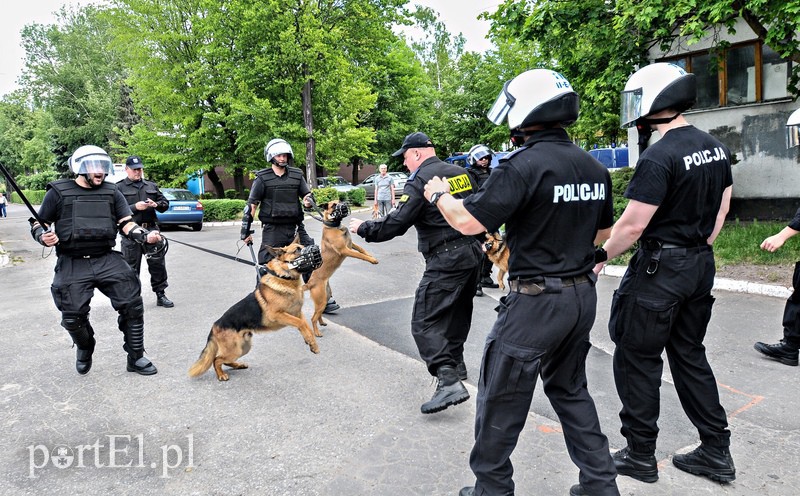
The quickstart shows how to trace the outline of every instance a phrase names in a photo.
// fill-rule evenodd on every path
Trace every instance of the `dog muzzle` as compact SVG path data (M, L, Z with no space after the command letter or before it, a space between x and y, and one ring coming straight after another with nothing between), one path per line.
M301 273L309 273L318 268L322 265L322 260L320 247L317 245L310 245L303 248L299 257L289 263L289 266Z
M332 219L330 220L340 221L350 215L350 209L347 203L339 202L334 207L332 214Z

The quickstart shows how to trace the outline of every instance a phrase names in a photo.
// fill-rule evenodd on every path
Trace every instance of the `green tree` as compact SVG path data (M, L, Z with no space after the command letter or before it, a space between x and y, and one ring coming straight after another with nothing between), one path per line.
M61 9L56 16L57 23L52 25L30 24L22 30L22 44L26 53L26 62L21 79L22 86L30 97L33 107L45 110L53 121L50 130L49 149L55 156L55 164L59 171L66 172L68 156L78 147L85 144L93 144L109 149L118 140L115 134L124 68L116 52L110 49L111 34L109 21L101 9L91 5L73 10Z
M780 0L717 0L697 2L618 0L611 2L604 0L555 0L527 1L505 0L496 12L486 17L492 20L492 37L502 40L519 39L537 43L541 52L538 56L539 63L564 73L581 97L581 117L572 130L589 143L617 141L619 136L618 111L620 104L620 93L627 79L636 67L647 63L648 50L653 46L668 47L681 36L687 36L689 45L707 36L714 40L716 49L728 46L718 38L721 30L733 31L737 17L742 17L762 41L782 56L794 60L790 90L797 96L800 70L800 47L796 34L800 29L800 2Z

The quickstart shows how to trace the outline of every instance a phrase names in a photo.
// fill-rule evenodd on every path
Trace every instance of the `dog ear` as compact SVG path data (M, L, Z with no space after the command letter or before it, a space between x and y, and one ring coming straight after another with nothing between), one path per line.
M267 245L265 247L270 255L277 258L281 253L281 249L272 248L274 247Z
M292 244L300 244L301 242L299 236L299 234L296 234L295 238L293 239Z

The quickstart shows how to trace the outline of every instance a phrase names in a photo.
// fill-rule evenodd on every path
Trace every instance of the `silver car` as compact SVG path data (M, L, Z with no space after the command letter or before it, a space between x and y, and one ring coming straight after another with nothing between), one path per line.
M408 176L406 173L393 171L387 173L394 179L395 187L395 197L401 197ZM375 188L374 181L381 174L376 173L369 176L357 186L365 190L367 199L374 199L374 192Z

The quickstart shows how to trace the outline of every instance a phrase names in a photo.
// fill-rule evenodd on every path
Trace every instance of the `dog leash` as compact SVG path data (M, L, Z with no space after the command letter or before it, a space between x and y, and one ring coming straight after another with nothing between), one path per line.
M258 267L259 264L255 261L255 254L251 244L250 246L251 253L253 257L253 261L249 261L241 258L198 246L187 243L170 238L164 238L169 240L169 241L193 248L214 255L231 260L248 265Z

